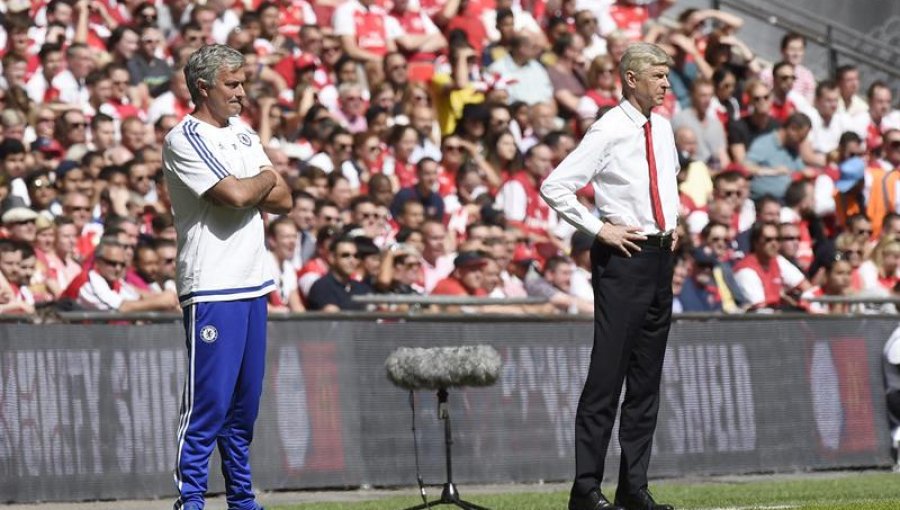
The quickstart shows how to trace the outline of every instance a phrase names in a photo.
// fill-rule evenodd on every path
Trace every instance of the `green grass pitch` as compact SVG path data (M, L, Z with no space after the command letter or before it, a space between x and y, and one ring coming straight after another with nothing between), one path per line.
M749 477L746 482L732 477L724 481L690 483L663 481L650 484L656 500L674 504L676 509L765 510L835 510L839 509L900 510L900 474L881 472L839 473L803 477ZM567 492L525 492L486 494L467 494L462 484L459 489L465 499L493 510L565 510L567 501ZM415 489L411 488L407 497L392 497L360 503L317 503L269 507L268 510L398 510L420 503ZM439 488L429 488L429 499L436 499L439 495ZM611 499L614 488L603 488ZM453 508L449 506L440 506L436 508Z

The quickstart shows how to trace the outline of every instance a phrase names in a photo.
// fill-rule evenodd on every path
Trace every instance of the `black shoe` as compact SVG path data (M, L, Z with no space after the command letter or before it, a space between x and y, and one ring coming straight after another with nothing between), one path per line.
M580 496L570 495L568 510L624 510L619 507L612 504L600 491L595 489L591 491L586 495Z
M667 504L657 503L653 498L649 490L645 488L634 494L626 495L621 495L617 493L615 500L615 504L627 510L674 510L674 506Z

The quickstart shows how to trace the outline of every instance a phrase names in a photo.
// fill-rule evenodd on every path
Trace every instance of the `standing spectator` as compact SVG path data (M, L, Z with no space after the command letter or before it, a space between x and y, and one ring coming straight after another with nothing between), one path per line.
M712 82L704 78L698 78L691 84L691 106L676 114L672 121L673 128L689 127L697 137L698 142L696 154L697 159L708 164L712 170L716 171L728 165L730 161L727 151L726 134L723 125L716 116L710 113L710 109L714 91Z
M310 289L307 301L310 310L328 312L353 311L366 310L366 305L353 301L352 296L363 295L374 293L368 285L354 280L353 275L358 271L360 263L360 257L358 249L353 239L349 237L340 237L333 240L330 247L329 263L330 269L328 273L316 281Z
M752 252L735 265L735 277L743 293L749 301L751 310L758 311L797 308L799 304L793 294L805 292L811 286L798 268L779 255L779 238L777 224L758 222L751 229L750 237Z
M757 138L750 147L744 162L745 166L753 176L751 183L751 197L755 199L769 193L779 199L783 197L793 175L804 171L806 167L799 153L800 147L808 135L811 125L809 118L801 113L796 113L787 118L785 125L775 131Z
M508 80L517 80L508 89L511 102L516 101L522 101L530 105L551 101L554 97L554 89L547 71L535 58L539 50L535 41L526 36L518 35L512 39L510 47L510 54L494 63L489 68L490 72L498 73Z
M855 65L851 64L846 64L837 68L835 77L840 91L840 99L837 111L845 113L852 118L868 111L868 105L858 94L860 87L860 76L859 71Z

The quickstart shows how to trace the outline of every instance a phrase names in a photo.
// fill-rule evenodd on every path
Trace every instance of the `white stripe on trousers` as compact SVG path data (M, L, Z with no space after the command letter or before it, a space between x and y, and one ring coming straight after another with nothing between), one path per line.
M190 317L188 323L189 332L188 371L186 375L183 393L182 409L177 436L178 449L174 476L179 492L179 498L175 507L177 509L181 508L182 503L180 494L183 486L183 481L180 467L182 453L186 436L187 430L189 426L193 407L195 365L196 315L197 303L190 305Z

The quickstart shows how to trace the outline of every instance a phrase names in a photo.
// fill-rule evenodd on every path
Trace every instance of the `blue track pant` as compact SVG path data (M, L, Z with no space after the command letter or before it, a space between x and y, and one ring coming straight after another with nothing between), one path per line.
M175 480L179 494L174 509L202 510L207 487L209 460L215 445L219 447L229 510L254 510L258 508L252 491L249 452L262 391L265 362L267 309L265 296L239 301L195 303L184 308L184 322L187 339L188 363L178 426Z

